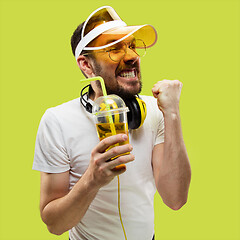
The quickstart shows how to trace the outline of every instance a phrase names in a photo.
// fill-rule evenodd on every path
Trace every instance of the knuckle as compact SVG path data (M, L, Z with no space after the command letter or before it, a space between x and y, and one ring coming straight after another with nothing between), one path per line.
M97 158L94 159L94 162L96 166L100 166L100 163L101 159L97 157Z
M111 178L112 173L110 171L106 171L105 173L105 177L109 178L110 176Z
M98 169L99 173L102 174L104 173L104 169L103 166L100 166Z
M105 146L107 146L109 143L109 139L107 138L105 138L102 140L102 144Z
M172 81L170 80L165 80L164 83L166 85L168 85L172 83Z
M125 157L124 156L120 156L118 159L118 162L121 164L125 162Z
M116 147L115 147L111 149L113 155L114 153L114 155L118 154L118 152Z
M96 147L92 149L91 154L90 153L91 158L94 158L97 152L96 149Z
M182 83L178 80L174 80L175 84L178 86L182 85L180 84Z
M93 159L95 155L95 152L93 150L90 155L91 159Z

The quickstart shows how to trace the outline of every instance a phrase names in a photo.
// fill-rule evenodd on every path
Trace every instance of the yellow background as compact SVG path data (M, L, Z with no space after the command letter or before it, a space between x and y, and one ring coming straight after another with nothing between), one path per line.
M142 72L144 85L143 94L151 94L152 84L163 79L180 79L183 83L180 107L184 137L192 167L192 179L187 206L175 212L165 206L157 194L155 200L155 222L156 240L240 240L240 201L239 106L239 73L240 55L239 47L240 25L240 2L236 0L179 0L111 1L51 0L27 1L0 0L0 128L0 188L0 240L39 240L68 239L67 233L61 236L51 235L41 221L38 208L39 200L39 172L31 170L34 152L35 137L40 119L46 109L79 96L81 86L79 82L83 77L76 65L70 49L70 38L73 31L93 10L103 5L110 5L114 7L123 20L130 24L153 24L158 31L159 37L157 45L148 51L146 56L142 59Z

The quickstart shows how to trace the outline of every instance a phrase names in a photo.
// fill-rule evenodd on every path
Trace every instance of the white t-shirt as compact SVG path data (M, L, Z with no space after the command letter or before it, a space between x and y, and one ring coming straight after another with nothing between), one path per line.
M33 168L35 170L50 173L59 173L70 170L70 182L69 189L73 187L86 170L89 164L91 151L99 141L92 114L88 113L80 103L79 98L53 108L48 109L43 116L40 123L37 135ZM153 202L156 189L154 180L151 159L152 161L152 152L154 145L164 142L164 122L162 113L158 109L156 101L153 97L145 96L141 96L142 100L145 101L147 109L147 116L142 126L138 129L129 131L129 140L133 148L132 154L135 156L135 161L126 164L127 168L126 172L120 175L120 180L121 212L124 225L128 240L136 239L141 240L145 240L152 239L154 232L154 215ZM110 183L100 189L88 209L81 221L73 228L69 232L71 240L123 240L124 236L119 217L118 208L118 191L117 178L114 178Z

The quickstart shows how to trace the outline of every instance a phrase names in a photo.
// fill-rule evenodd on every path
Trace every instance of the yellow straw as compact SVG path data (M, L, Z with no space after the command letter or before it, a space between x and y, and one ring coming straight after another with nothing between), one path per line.
M102 77L98 76L96 77L80 80L82 82L86 82L90 83L90 82L99 80L102 88L103 96L106 97L107 97L107 94L104 81ZM116 135L116 131L113 121L112 115L109 112L108 117L107 115L110 125L110 130L111 128L112 135ZM110 106L109 106L106 101L106 110L110 110Z

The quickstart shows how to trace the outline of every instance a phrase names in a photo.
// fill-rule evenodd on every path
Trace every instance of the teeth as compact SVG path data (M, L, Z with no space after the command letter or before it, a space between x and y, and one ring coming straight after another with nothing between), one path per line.
M135 75L135 71L133 70L131 71L122 71L120 74L121 77L128 78L133 78L137 75Z

